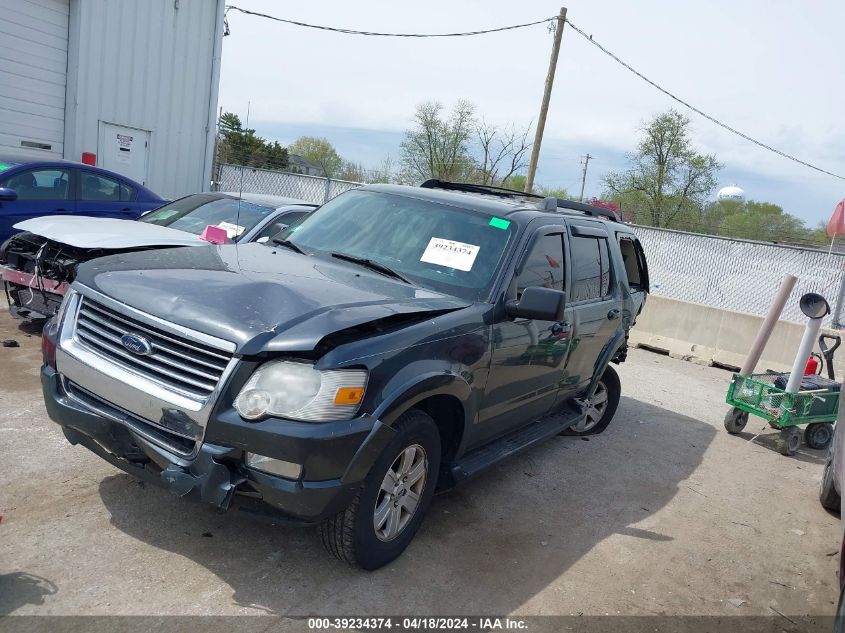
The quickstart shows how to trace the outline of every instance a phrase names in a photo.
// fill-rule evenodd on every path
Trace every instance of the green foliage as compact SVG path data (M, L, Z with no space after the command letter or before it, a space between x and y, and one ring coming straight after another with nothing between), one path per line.
M354 182L373 183L391 183L395 181L395 171L392 159L388 157L383 160L381 164L374 168L367 169L360 163L356 163L349 161L344 161L335 178L341 180L345 180Z
M256 135L254 129L244 129L239 117L235 114L227 112L221 115L219 122L219 133L217 141L217 162L226 163L269 169L285 169L288 165L288 151L276 141L270 142Z
M527 181L527 176L523 174L514 174L509 177L503 181L501 185L502 187L519 191L524 191L525 185Z
M553 197L561 199L573 200L574 199L568 191L568 190L562 187L546 187L538 184L535 188L535 193L547 197Z
M475 124L475 106L467 101L460 101L456 103L448 117L444 116L443 105L435 100L418 105L412 119L412 127L406 131L400 147L401 180L405 182L417 182L432 178L450 181L466 181L475 171L476 163L470 153L470 142Z
M308 136L302 136L289 146L288 150L291 154L299 156L321 167L325 176L329 178L335 178L343 165L343 160L329 141L325 138Z
M607 191L604 198L623 199L636 208L639 222L657 227L676 228L679 221L703 206L707 198L716 187L716 175L721 167L714 155L699 154L692 146L689 132L690 120L672 109L665 113L656 116L642 128L642 136L636 150L628 155L630 166L626 171L606 173L603 180Z
M458 101L447 116L441 103L434 101L418 105L401 145L399 181L411 184L434 178L451 181L510 187L508 183L525 168L530 145L528 138L530 128L518 128L513 124L502 128L477 117L475 107L470 101Z
M710 203L704 207L701 214L703 227L707 232L753 240L794 243L817 243L817 239L800 219L786 212L778 205L766 202L749 201L745 203L730 201L720 201ZM827 240L825 235L820 243L824 244Z

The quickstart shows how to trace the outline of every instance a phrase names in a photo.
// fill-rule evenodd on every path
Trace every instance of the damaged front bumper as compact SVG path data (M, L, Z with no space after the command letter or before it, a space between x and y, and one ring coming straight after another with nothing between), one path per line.
M42 386L48 415L60 425L69 443L82 445L122 470L140 479L165 488L180 496L190 497L224 510L233 506L303 522L318 522L343 510L350 502L373 463L394 434L391 429L368 415L342 422L314 424L272 419L257 423L244 422L232 408L219 413L209 420L205 440L188 456L171 453L155 443L138 427L121 418L119 410L111 413L75 397L70 386L56 370L46 364L42 369ZM247 467L245 459L248 451L304 465L302 479L288 479Z

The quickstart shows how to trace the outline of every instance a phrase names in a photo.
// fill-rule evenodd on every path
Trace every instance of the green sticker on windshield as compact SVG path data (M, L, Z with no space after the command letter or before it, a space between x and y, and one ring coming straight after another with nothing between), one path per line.
M11 166L11 165L4 163L0 162L0 171L3 171L10 168Z
M505 230L510 226L510 221L502 219L497 217L492 217L488 224L493 227Z

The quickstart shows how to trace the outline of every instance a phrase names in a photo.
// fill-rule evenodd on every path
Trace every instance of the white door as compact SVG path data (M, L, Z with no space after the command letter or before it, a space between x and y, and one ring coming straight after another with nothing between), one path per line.
M67 60L69 0L0 0L0 101L0 154L23 154L48 158L61 158L63 154L65 95Z
M98 166L111 170L142 184L146 184L147 176L147 161L150 137L150 131L116 125L100 121L99 129L98 157L97 162Z

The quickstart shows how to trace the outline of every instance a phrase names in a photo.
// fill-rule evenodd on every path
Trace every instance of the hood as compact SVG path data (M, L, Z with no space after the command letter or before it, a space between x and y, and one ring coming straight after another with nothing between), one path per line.
M152 246L191 246L207 244L201 237L176 229L132 220L79 216L65 216L59 215L31 219L16 223L13 228L30 232L56 242L79 248L114 249L122 249Z
M324 336L373 321L400 316L455 310L470 305L466 300L409 285L350 263L299 254L284 247L274 248L259 244L199 247L119 254L90 261L78 267L77 282L142 311L179 325L235 343L240 354L250 355L268 351L312 351Z

